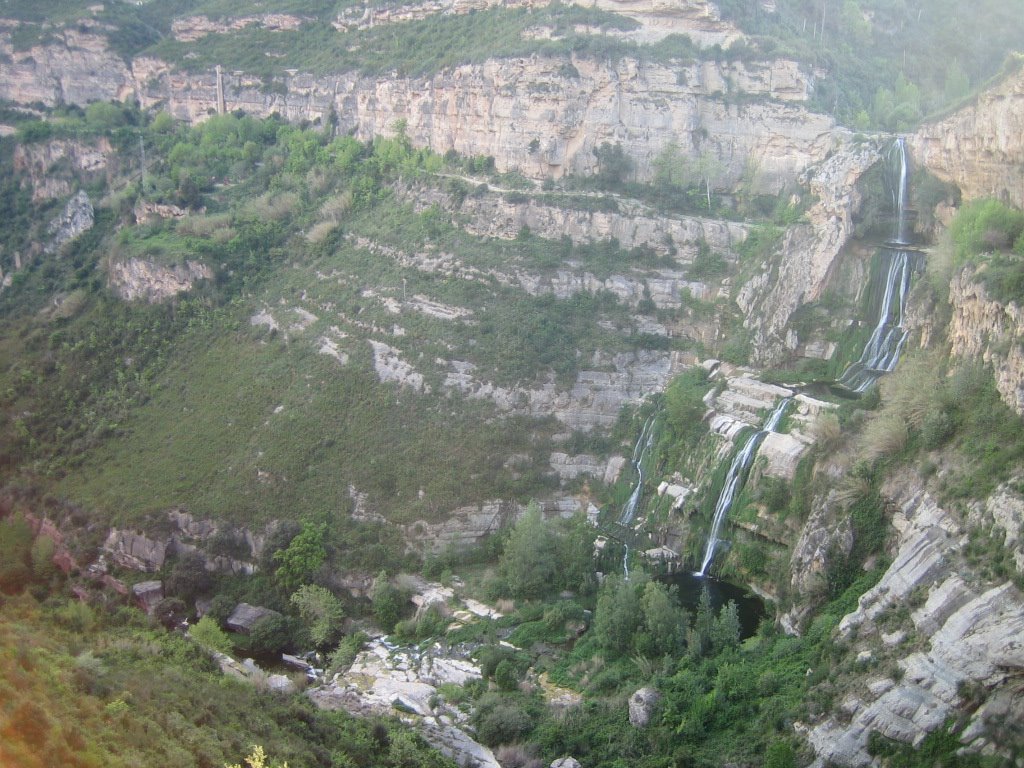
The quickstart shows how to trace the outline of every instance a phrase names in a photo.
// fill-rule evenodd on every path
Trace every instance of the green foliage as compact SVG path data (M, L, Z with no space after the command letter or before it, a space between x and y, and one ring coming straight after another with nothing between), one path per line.
M304 523L301 532L293 538L287 548L274 553L273 558L278 564L275 574L275 579L286 592L293 592L312 580L326 560L325 538L327 527L326 523Z
M486 745L493 746L517 742L533 729L534 719L526 702L520 698L487 694L477 700L471 721L476 731L477 738Z
M198 643L205 648L227 654L232 652L233 645L229 636L212 616L205 615L189 629L189 635Z
M360 765L384 768L451 768L454 764L428 748L405 726L391 721L356 719L342 712L321 711L303 697L267 696L254 686L225 677L198 644L136 621L126 625L100 610L95 613L89 634L54 620L65 608L86 606L54 596L42 606L25 596L6 600L0 606L0 698L4 703L4 715L0 722L0 763L28 768L57 765L87 768L125 768L143 765L169 765L197 768L237 763L259 743L274 760L298 768Z
M499 571L504 591L515 598L535 598L544 597L566 589L579 592L588 591L592 584L592 549L594 533L579 515L569 521L544 521L538 504L531 502L525 514L512 529L499 561Z
M256 622L246 640L247 647L250 652L261 656L272 657L278 656L281 652L292 648L295 632L294 621L285 616L277 615L268 615L263 617Z
M951 223L949 229L955 245L958 260L962 264L983 253L1008 250L1024 236L1024 213L993 199L980 199L963 205Z
M24 589L32 578L31 565L31 551L34 538L30 526L22 515L13 515L0 521L0 591L9 594L14 594Z
M675 442L693 445L705 429L703 418L706 409L703 400L710 387L706 370L699 367L692 367L675 377L666 389L664 396L664 406L667 424L671 430Z
M392 583L386 572L381 571L372 583L369 595L371 601L373 613L378 625L386 632L393 631L402 614L407 599Z
M297 610L300 617L307 626L311 639L315 645L321 647L334 645L340 637L342 630L342 622L344 618L344 610L339 600L328 590L318 585L304 584L290 596L290 601Z

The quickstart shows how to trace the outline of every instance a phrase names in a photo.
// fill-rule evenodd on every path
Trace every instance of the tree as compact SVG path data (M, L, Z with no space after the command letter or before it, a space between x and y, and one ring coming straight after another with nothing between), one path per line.
M629 580L616 576L609 576L606 580L597 601L594 619L594 630L597 641L604 650L614 656L626 654L633 649L635 636L642 625L643 615L640 600L649 578L641 572L635 572Z
M651 644L650 655L675 655L682 646L685 638L688 624L688 616L675 599L674 588L670 590L665 585L655 581L649 581L644 588L641 600L643 623Z
M313 524L304 522L301 532L293 538L286 549L275 552L273 557L279 564L274 577L285 590L293 592L302 585L310 581L326 560L325 538L326 532L326 523Z
M189 629L189 635L198 643L205 648L227 654L232 651L233 645L227 633L222 630L215 619L208 615L202 617L196 624Z
M605 142L593 149L598 165L598 172L596 177L602 185L610 187L618 187L633 170L633 162L625 153L620 143L612 144Z
M10 594L18 593L27 586L32 576L30 565L33 534L30 526L22 515L18 514L0 522L0 591Z
M263 747L259 745L254 745L250 754L243 760L248 768L289 768L286 762L282 764L274 764L267 762L267 758ZM231 765L225 764L224 768L243 768L240 763Z
M341 635L344 610L339 600L328 590L321 586L306 584L291 595L290 601L297 609L302 620L306 623L313 643L320 647L333 646Z
M213 577L207 569L204 558L194 551L181 555L174 564L165 580L165 593L178 597L186 603L191 603L199 596L210 591L213 585Z
M381 571L372 583L369 594L375 619L380 627L387 632L392 632L401 616L402 596L398 589L392 585L386 571Z
M499 564L499 570L510 595L517 598L539 598L557 589L560 583L559 573L560 567L558 542L550 527L543 522L539 505L531 501L525 514L516 524L510 534Z
M250 650L254 653L275 656L279 654L290 646L292 640L293 628L292 622L282 615L266 615L255 623L248 637Z

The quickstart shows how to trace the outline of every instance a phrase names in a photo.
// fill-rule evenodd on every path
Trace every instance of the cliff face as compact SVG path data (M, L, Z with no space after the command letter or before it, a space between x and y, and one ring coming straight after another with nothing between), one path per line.
M949 328L951 351L954 356L980 360L992 366L997 388L1004 402L1019 414L1024 415L1024 350L1021 345L1024 340L1024 310L1016 303L1002 303L991 298L981 284L974 279L971 270L966 270L951 280L950 297L953 313Z
M952 182L959 186L966 198L994 197L1024 208L1024 65L1019 65L1017 71L992 88L979 95L974 103L941 121L923 126L910 140L915 157L941 179Z
M833 275L838 260L853 232L853 218L860 206L861 197L855 185L859 177L880 159L880 153L874 145L866 143L843 147L822 164L808 172L810 193L817 199L808 212L806 223L794 225L786 233L776 257L760 265L760 269L738 292L737 301L746 318L745 325L751 332L754 354L761 364L776 362L798 348L800 340L790 327L790 318L801 305L819 299Z
M952 717L967 723L959 738L969 751L1007 756L1014 746L1006 738L1007 728L1020 721L1023 704L1014 682L1024 669L1024 596L1010 581L986 579L964 556L968 543L975 540L968 529L987 530L993 525L1005 532L1005 545L1014 547L1019 540L1024 500L1004 486L987 499L974 504L965 516L954 515L936 503L916 478L904 476L892 479L884 490L896 510L892 523L897 531L894 559L878 584L861 597L858 608L840 621L838 639L854 662L853 671L843 680L844 697L835 711L815 724L797 724L821 761L846 766L872 765L868 744L872 732L915 746Z
M107 48L106 38L89 22L84 22L79 27L52 30L54 41L44 45L36 45L27 50L17 50L12 42L11 30L19 23L0 19L0 98L23 104L38 102L51 107L60 102L83 105L91 101L123 100L136 92L135 82L123 60Z
M777 191L831 149L832 120L792 104L807 99L813 84L794 62L782 60L761 64L703 62L678 69L623 59L614 64L574 58L574 74L566 75L565 59L532 57L463 65L427 78L374 78L348 74L325 77L299 74L286 78L286 94L266 93L262 81L242 74L224 75L225 107L260 116L276 112L289 119L326 120L335 109L339 131L365 139L390 134L397 120L404 120L412 143L442 153L453 149L465 155L493 156L498 170L516 169L535 178L596 171L594 149L604 143L620 143L635 164L636 179L650 180L658 152L672 140L687 154L710 153L722 163L721 186L732 186L749 166L757 169L755 185L766 191ZM157 84L139 90L144 104L163 103L175 117L195 122L217 108L217 76L176 74L152 61L136 61L136 73ZM744 97L733 104L722 97ZM536 138L540 145L536 152L529 147Z
M456 67L428 78L366 77L350 73L323 77L291 72L284 80L284 93L267 91L262 79L237 72L222 74L224 108L261 117L277 112L290 120L326 121L334 112L340 130L364 139L390 134L396 121L404 119L412 143L442 152L452 149L467 155L493 156L498 170L516 169L535 178L596 171L595 148L606 142L620 143L634 163L637 180L650 180L659 150L674 141L685 155L714 156L721 168L716 181L720 188L732 187L746 171L755 190L777 192L831 149L832 120L799 106L810 97L814 80L794 61L780 59L767 62L705 61L674 68L625 58L614 63L584 59L531 57ZM138 57L129 67L105 46L105 39L94 29L59 31L56 42L15 51L10 23L0 31L0 97L19 103L83 104L96 100L138 98L143 106L161 105L181 120L198 121L219 110L217 73L186 75L157 59ZM653 5L645 14L673 32L717 24L707 8L687 7L686 14Z

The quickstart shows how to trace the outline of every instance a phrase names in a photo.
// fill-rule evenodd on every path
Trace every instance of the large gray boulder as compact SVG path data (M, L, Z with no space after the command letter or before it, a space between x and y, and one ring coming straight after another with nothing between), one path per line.
M582 768L581 764L574 758L570 756L566 756L555 760L550 764L550 768Z
M226 621L226 625L230 630L244 634L249 634L257 622L267 616L281 616L278 612L262 606L254 606L247 603L239 603Z
M661 699L661 694L653 688L647 687L638 690L629 698L629 718L631 725L637 728L642 728L647 726L651 720L654 711Z

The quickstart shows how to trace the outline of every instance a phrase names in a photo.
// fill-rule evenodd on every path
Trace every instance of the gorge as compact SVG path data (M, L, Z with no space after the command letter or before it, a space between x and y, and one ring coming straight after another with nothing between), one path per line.
M1024 67L1010 44L1023 22L999 0L965 20L955 5L796 2L400 3L81 3L63 0L52 14L15 2L0 21L0 285L0 764L235 764L260 743L275 765L346 765L633 766L1020 765L1022 751L1024 371L1022 356ZM306 691L257 696L287 651ZM700 591L728 581L765 608L764 621ZM991 50L975 52L959 29L985 23ZM252 621L227 623L239 605L253 608Z

